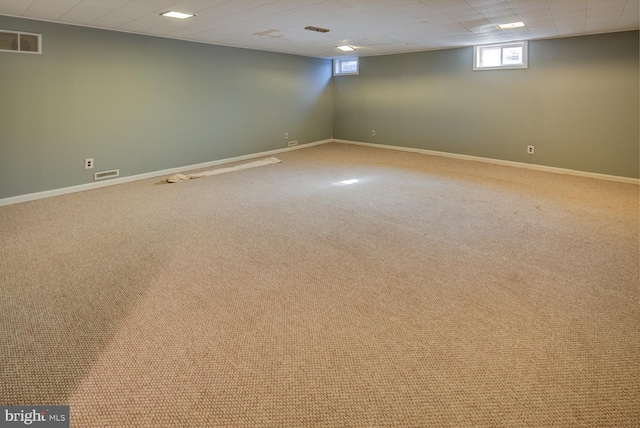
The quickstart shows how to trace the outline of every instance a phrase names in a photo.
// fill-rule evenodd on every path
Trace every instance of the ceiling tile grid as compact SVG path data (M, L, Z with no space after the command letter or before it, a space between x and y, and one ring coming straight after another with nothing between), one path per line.
M326 58L355 55L338 51L335 46L345 43L354 46L358 56L380 55L499 42L581 35L639 29L638 0L181 0L0 0L0 14L77 25L208 43ZM161 13L169 10L196 13L195 17L183 20L161 17ZM495 24L522 21L527 25L520 29L498 30ZM308 25L331 29L329 33L320 33L303 30Z

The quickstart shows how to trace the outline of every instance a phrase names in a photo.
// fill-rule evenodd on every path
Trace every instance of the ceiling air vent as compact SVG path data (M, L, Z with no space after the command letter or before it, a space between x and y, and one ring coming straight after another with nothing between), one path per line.
M4 30L0 30L0 51L9 52L32 53L41 54L41 39L43 37L39 34L27 33Z
M323 28L311 26L307 26L306 28L305 26L305 30L308 30L317 32L326 33L330 31L331 30Z

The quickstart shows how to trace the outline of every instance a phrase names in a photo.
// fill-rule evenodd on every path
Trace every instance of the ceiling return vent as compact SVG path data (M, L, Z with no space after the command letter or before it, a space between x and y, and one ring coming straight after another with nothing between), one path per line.
M330 31L329 29L318 27L312 26L308 26L304 28L306 30L318 32L322 33L326 33Z
M39 34L27 33L5 30L0 30L0 52L7 52L30 53L41 54L42 42L42 36Z

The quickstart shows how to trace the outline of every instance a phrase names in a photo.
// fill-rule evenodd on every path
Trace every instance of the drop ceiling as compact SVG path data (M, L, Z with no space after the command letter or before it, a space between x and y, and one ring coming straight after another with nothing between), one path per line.
M0 15L5 15L192 41L316 57L331 58L354 55L341 53L334 46L347 44L355 47L357 56L380 55L510 41L562 37L639 29L639 0L339 0L42 0L0 0ZM196 13L195 17L184 20L163 17L158 14L169 10ZM498 30L496 24L524 21L525 28ZM331 30L326 33L304 30L309 25Z

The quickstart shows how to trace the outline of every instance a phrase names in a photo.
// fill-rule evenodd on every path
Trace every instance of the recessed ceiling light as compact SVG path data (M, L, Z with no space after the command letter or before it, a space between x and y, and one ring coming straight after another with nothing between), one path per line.
M350 180L346 180L334 183L332 184L340 186L345 185L349 185L354 184L359 182L359 179L348 179Z
M348 45L343 45L341 46L336 46L336 48L344 52L354 51L356 49Z
M504 30L505 29L511 29L516 28L523 27L526 25L522 22L512 22L514 23L500 24L496 25L498 29Z
M195 14L184 13L175 11L167 11L169 12L162 13L161 16L175 18L182 19L186 19L195 16Z

